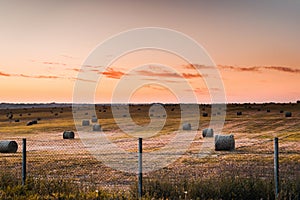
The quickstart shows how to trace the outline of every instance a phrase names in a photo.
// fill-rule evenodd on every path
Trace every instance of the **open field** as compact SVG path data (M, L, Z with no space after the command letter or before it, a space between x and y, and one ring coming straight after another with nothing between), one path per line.
M300 104L292 103L288 104L233 104L227 105L227 109L213 114L209 105L199 105L200 118L198 132L187 151L175 162L161 169L143 175L150 178L158 177L162 180L173 182L184 179L191 181L207 179L211 177L218 177L228 174L242 177L257 176L264 178L269 178L273 176L273 137L279 137L280 161L280 175L282 179L295 180L300 174ZM53 104L40 106L36 105L28 106L8 106L2 105L0 111L0 140L14 140L18 142L19 148L16 154L0 154L0 168L2 173L14 173L21 178L21 156L22 138L27 138L28 164L28 176L49 179L65 179L86 187L94 186L112 190L128 190L136 181L136 174L115 170L94 158L84 146L77 133L73 118L71 105L66 104L60 105ZM207 149L206 156L202 156L203 145L205 141L202 135L202 129L208 128L211 116L217 117L225 114L225 123L221 134L234 134L236 151L216 151L212 148ZM96 105L96 116L108 139L129 152L137 152L137 139L122 132L118 127L112 115L110 105ZM152 137L144 139L143 144L144 152L153 152L165 146L174 136L174 131L181 127L180 116L180 107L176 105L165 105L166 113L166 122L164 128L157 134ZM130 113L132 118L138 125L145 125L149 123L151 117L159 117L154 115L150 117L150 105L130 105ZM73 130L75 134L75 140L62 140L62 133L66 130ZM26 126L27 121L39 118L38 124ZM91 119L92 115L87 110L85 119ZM292 117L285 117L286 110L292 112ZM208 117L202 117L203 112L208 113ZM238 111L242 111L242 115L236 116ZM10 112L14 117L9 118ZM19 118L19 122L14 121Z

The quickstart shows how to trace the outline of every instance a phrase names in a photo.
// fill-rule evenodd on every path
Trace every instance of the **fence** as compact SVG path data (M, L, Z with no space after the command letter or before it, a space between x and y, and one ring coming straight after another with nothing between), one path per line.
M106 166L95 158L86 150L78 137L72 140L54 139L36 140L32 137L27 140L27 176L36 178L49 179L58 179L70 180L83 186L93 185L108 188L127 188L132 185L138 180L136 174L133 174L117 171ZM201 179L208 177L214 174L217 175L229 173L233 173L239 176L248 175L255 175L269 178L274 176L274 171L273 152L251 152L243 151L244 143L237 142L237 150L229 153L225 152L220 152L217 156L213 154L207 158L197 159L197 153L189 153L183 156L183 161L171 165L156 172L145 174L146 177L154 175L169 177L170 181L176 181L176 178ZM7 154L0 154L0 163L1 169L0 173L13 173L21 182L22 178L22 138L14 138L12 137L8 139L17 141L19 147L17 153ZM283 166L280 170L281 177L293 176L297 175L292 173L299 172L299 165L291 166ZM265 145L272 145L273 140L266 140ZM210 162L208 159L212 159Z

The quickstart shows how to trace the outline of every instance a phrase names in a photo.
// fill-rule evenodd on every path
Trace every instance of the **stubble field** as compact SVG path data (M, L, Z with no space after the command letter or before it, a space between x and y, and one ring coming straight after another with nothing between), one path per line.
M293 180L299 179L300 165L300 103L280 104L229 104L226 109L212 114L210 105L199 105L199 126L195 137L188 149L179 159L160 169L144 174L145 178L164 180L170 182L175 182L179 180L186 180L191 181L208 179L212 177L232 176L245 177L256 176L267 179L273 176L273 140L275 136L279 138L280 175L282 179ZM30 177L45 179L64 179L85 187L99 187L111 190L126 190L135 185L137 178L136 173L124 172L114 169L93 157L83 143L78 134L74 123L72 106L68 104L51 104L47 105L2 105L0 111L0 140L16 140L19 146L17 153L13 154L0 154L0 165L1 173L12 173L21 179L22 138L27 138L27 172ZM154 152L167 145L174 136L174 131L178 131L182 125L180 121L181 115L180 105L164 105L166 116L150 116L150 105L130 105L130 113L133 121L140 125L147 125L151 118L164 117L166 122L162 130L158 134L143 140L143 152ZM92 116L87 110L85 119L98 118L98 122L102 127L103 131L92 134L104 134L110 141L128 152L137 152L137 138L123 133L120 129L113 118L110 105L95 105L96 116ZM235 140L235 151L214 151L213 141L202 138L202 130L209 127L211 117L226 116L222 134L234 134ZM64 130L74 130L76 139L70 140L63 140L62 135ZM31 126L26 126L26 122L39 118L38 123ZM287 111L292 112L292 117L284 117ZM202 117L203 112L208 113L208 117ZM238 111L242 111L242 115L237 115ZM86 127L89 131L92 126ZM14 122L17 118L20 122Z

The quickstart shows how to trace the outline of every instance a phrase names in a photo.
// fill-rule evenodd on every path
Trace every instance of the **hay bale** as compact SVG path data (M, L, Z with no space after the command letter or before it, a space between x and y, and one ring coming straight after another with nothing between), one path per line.
M185 130L191 130L192 128L190 123L184 123L182 127L184 131Z
M7 116L9 119L13 119L13 114L11 113Z
M34 124L37 124L37 120L33 120L26 123L28 124L25 125L30 126Z
M91 130L96 131L102 131L102 129L101 125L97 124L94 124L93 127L93 129Z
M208 113L203 113L202 116L204 117L208 117Z
M73 131L64 131L63 134L63 139L74 139L75 135Z
M213 129L211 128L207 128L202 131L202 136L205 137L213 137L214 133Z
M90 125L90 121L88 120L82 120L82 126L89 126Z
M5 141L0 141L0 153L16 153L16 152L18 148L18 144L14 141L4 140Z
M290 112L286 112L285 115L285 117L292 117L292 113Z
M242 114L242 112L240 110L238 113L237 111L237 116L243 115Z
M96 117L94 117L90 120L94 123L98 122L98 118Z
M235 144L234 135L230 134L231 135L216 135L215 138L215 150L218 151L223 151L221 150L227 151L231 151L235 149Z
M28 121L30 122L27 122L26 126L29 126L33 125L32 121Z

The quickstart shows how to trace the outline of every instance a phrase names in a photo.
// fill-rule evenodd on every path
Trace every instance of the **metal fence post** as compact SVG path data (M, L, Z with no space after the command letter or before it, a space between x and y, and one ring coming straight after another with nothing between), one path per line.
M26 138L23 138L22 142L23 141L22 156L22 183L23 187L25 185L26 177Z
M138 196L140 200L142 197L142 138L139 138L138 151Z
M278 154L279 156L278 147L278 139L276 136L274 139L274 174L275 190L275 196L276 200L278 198L279 190L279 161L278 156L279 158Z

